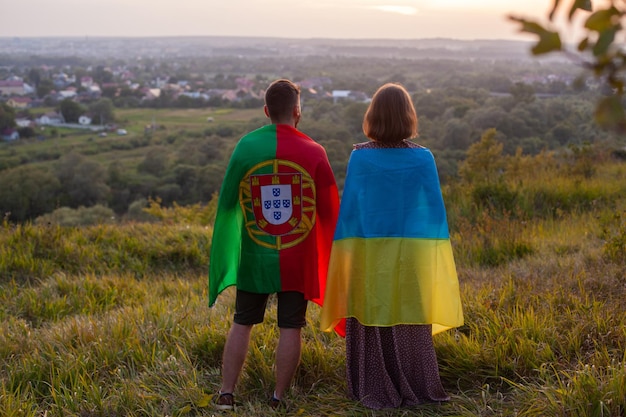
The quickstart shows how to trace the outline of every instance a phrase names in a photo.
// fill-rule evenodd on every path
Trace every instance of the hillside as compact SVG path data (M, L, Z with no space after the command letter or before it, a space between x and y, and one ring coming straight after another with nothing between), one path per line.
M626 168L623 162L599 155L592 161L582 158L566 164L547 156L503 158L503 172L484 169L473 147L468 160L472 171L484 174L444 187L452 240L461 287L465 326L434 337L442 381L452 400L444 405L374 412L346 398L344 341L340 337L318 331L319 307L311 306L305 331L302 361L287 399L287 409L280 415L333 416L491 416L502 415L623 416L626 409L626 305L623 300L626 289ZM72 416L216 416L211 403L220 383L221 355L233 312L233 291L226 291L211 310L207 306L207 270L214 205L164 208L154 204L150 210L154 222L81 227L3 223L0 233L0 416ZM266 400L273 380L272 358L277 336L273 300L265 323L254 328L249 358L237 392L239 403L236 415L255 416L267 414Z

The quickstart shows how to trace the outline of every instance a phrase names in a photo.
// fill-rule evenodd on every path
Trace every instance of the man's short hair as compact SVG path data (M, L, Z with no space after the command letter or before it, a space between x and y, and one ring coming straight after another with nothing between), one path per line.
M299 103L300 97L300 88L294 83L286 79L280 79L271 83L265 93L265 102L271 120L280 120L289 117L294 107Z

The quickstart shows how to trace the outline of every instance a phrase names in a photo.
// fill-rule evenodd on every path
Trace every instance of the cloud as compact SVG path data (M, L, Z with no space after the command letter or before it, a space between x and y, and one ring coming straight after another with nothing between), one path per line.
M380 11L400 14L405 15L415 15L419 13L419 11L417 8L410 6L388 5L378 5L376 6L372 6L372 8Z

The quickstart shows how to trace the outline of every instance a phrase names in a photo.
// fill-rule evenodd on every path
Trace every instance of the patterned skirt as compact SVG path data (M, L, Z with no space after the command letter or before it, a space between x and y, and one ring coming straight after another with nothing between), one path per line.
M389 327L362 326L356 318L348 318L346 322L347 385L350 395L365 406L374 409L409 407L429 403L435 403L449 400L440 379L436 355L434 348L430 325L400 325Z

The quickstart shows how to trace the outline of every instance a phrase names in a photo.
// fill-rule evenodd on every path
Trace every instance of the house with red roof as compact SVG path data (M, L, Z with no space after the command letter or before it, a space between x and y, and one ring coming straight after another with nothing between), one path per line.
M20 109L18 110L26 109L30 107L32 102L32 99L28 97L15 96L8 99L6 103L11 107L15 109Z
M19 80L0 80L0 95L8 96L19 95L25 95L34 92L34 89L27 84L23 81Z

